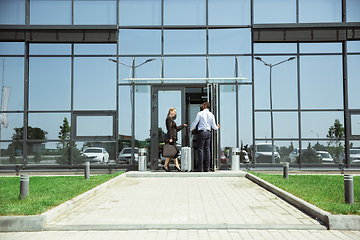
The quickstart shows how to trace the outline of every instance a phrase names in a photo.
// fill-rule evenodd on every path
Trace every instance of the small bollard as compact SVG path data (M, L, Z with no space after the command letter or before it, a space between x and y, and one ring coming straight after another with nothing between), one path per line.
M287 178L285 179L289 178L289 163L288 162L284 162L283 165L283 178Z
M138 153L138 171L146 171L147 169L147 149L145 148L139 148Z
M90 162L85 162L85 170L84 168L85 179L90 179Z
M29 175L21 175L20 180L20 193L19 198L23 200L27 197L29 190Z
M345 198L345 202L349 204L353 204L354 202L353 185L353 176L351 175L346 175L345 173L344 178L344 184Z
M234 171L240 171L240 149L238 148L232 148L230 149L231 165L231 170Z

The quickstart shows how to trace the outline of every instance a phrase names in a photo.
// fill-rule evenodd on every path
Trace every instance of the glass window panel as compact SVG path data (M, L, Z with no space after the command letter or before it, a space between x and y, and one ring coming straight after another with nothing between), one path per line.
M350 53L355 53L353 52L360 53L360 41L348 41L347 44L347 51Z
M151 120L150 111L151 107L150 102L150 86L135 86L135 140L138 141L136 145L138 147L150 149L150 126ZM180 119L176 121L180 121L181 117Z
M247 144L249 148L252 144L252 129L253 131L252 122L252 88L251 86L243 85L239 85L238 87L239 112L238 111L239 119L239 131L240 143L241 143L245 146Z
M258 24L261 23L296 23L296 0L277 0L273 1L263 0L254 1L254 23Z
M300 70L301 103L301 107L307 109L325 108L334 109L343 108L343 92L342 61L341 56L313 56L309 57L301 57Z
M297 44L295 43L255 43L254 46L254 51L256 54L271 53L296 53L297 51Z
M273 120L274 120L273 124L274 134L274 138L298 138L298 116L297 112L273 112Z
M274 141L274 143L276 150L280 156L280 162L284 162L297 163L295 158L290 155L294 150L294 149L298 148L299 142L297 141Z
M119 5L119 17L120 25L161 25L161 0L120 0Z
M229 78L234 77L236 76L235 57L209 57L209 69L210 77L215 78ZM238 81L239 83L244 82L251 82L251 57L238 57L238 77L242 77L247 79L239 79ZM218 82L235 82L234 78L233 80L215 80Z
M23 162L23 158L22 154L23 150L23 142L21 141L17 141L19 142L1 142L0 144L1 154L0 161L0 165L15 164L22 164Z
M242 53L250 53L251 47L251 29L210 29L209 32L209 52L212 54L224 54L229 53L233 54Z
M0 42L0 55L24 55L24 43L22 42Z
M76 136L95 136L94 140L96 140L96 136L113 136L113 125L114 125L112 116L77 116L76 119Z
M340 123L344 125L343 116L343 112L337 111L333 111L335 112L302 112L301 119L301 132L302 138L326 138L329 128L334 125L335 119L339 119Z
M353 114L355 115L351 115L351 135L360 135L360 115L356 114L357 115Z
M139 66L135 68L135 74L134 74L136 78L158 78L160 77L161 69L161 59L159 58L154 58L155 60L146 63L142 65L141 64L152 58L136 57L135 60L135 66ZM131 69L132 62L132 58L124 57L120 58L119 59L120 84L127 84L132 83L132 81L124 80L125 79L132 78L132 67ZM153 82L155 81L143 81L142 79L141 83ZM126 66L122 64L126 64L128 66Z
M255 108L258 109L269 109L270 107L270 89L269 84L270 86L269 75L269 68L265 67L263 63L259 61L254 61L254 78L255 104Z
M29 110L70 110L71 105L70 104L71 96L70 98L71 88L71 58L38 58L32 57L29 61Z
M236 102L236 85L220 85L220 114L219 116L220 118L219 124L221 125L220 137L221 145L221 149L224 149L226 147L236 147L236 131L234 131L236 128L236 115L237 111L234 107L234 104L228 104Z
M30 5L30 24L36 24L53 25L57 24L58 25L67 25L71 24L71 14L72 16L71 7L72 4L70 0L64 0L58 1L50 0L52 1L46 0L31 0Z
M71 118L70 114L62 113L29 113L28 118L28 126L32 127L33 128L39 128L44 131L47 132L46 137L47 140L58 140L59 136L60 126L63 126L63 121L65 117L66 117L70 125L71 119Z
M359 12L360 6L360 1L358 0L347 0L346 3L347 23L348 22L360 22L360 16Z
M75 142L74 145L73 156L73 160L74 164L81 164L86 160L86 156L82 155L86 148L96 147L94 148L104 148L108 154L100 155L103 156L92 161L90 161L91 165L91 166L102 165L110 163L111 164L115 163L115 159L116 155L115 150L115 142L108 141L104 142L96 141L79 142ZM101 163L102 159L105 163Z
M112 55L116 54L116 44L75 44L74 47L74 53L77 55L91 55L89 54L96 55L103 55L107 54Z
M164 58L164 65L165 77L168 78L205 78L206 76L206 58L202 57L192 57L174 58L168 57L170 58Z
M106 58L75 58L74 63L74 109L79 110L100 110L109 109L107 110L115 109L116 97L116 65L112 63Z
M17 24L22 25L20 24L25 24L25 1L23 0L1 0L0 3L0 24Z
M130 141L131 143L132 117L132 99L131 101L132 95L132 86L119 86L119 142L120 144L119 148L120 152L122 148L131 146Z
M167 25L204 25L206 20L206 1L204 0L165 0L164 3L164 24Z
M6 127L5 125L1 127L1 133L0 131L1 136L1 140L12 140L15 135L14 127L15 128L22 128L23 126L23 114L17 113L5 113L1 113L5 115L4 117L7 118L8 122L8 126Z
M256 112L255 115L255 138L266 138L271 139L271 119L270 112Z
M164 52L167 54L204 54L206 51L205 43L206 43L206 30L165 30L164 33Z
M328 147L328 143L324 141L304 141L300 144L302 145L301 152L301 158L302 164L338 164L338 159L333 155L331 154L333 153ZM293 154L294 156L299 157L299 154ZM342 142L343 147L344 146L344 142Z
M109 25L116 25L116 1L74 1L74 23L77 25L102 25L100 24Z
M0 58L1 64L0 72L3 77L3 86L11 88L10 96L8 102L7 110L11 111L16 110L23 110L24 108L24 58L10 57L12 58Z
M360 67L359 69L360 63L360 56L358 55L354 55L352 56L348 55L348 63L347 61L348 67L348 105L350 109L360 109L359 93L360 85Z
M341 53L342 51L342 44L340 43L300 43L300 52L303 53Z
M119 34L120 36L120 41L119 45L120 49L120 54L161 54L161 30L139 30L121 29Z
M342 5L341 0L299 0L299 20L301 23L322 22L342 22L342 11L341 13Z
M71 53L71 44L30 44L29 47L29 54L32 55L70 55Z
M250 25L250 0L224 0L220 1L216 0L209 0L208 4L209 12L209 24L212 25Z

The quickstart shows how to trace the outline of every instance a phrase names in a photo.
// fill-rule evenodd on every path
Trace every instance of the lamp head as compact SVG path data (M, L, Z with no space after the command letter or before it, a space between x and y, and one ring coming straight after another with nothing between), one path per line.
M293 60L297 57L292 57L288 59L288 61Z
M254 57L255 59L260 61L263 60L259 57Z
M153 58L152 59L148 59L144 62L147 63L155 60L157 59Z
M107 59L113 62L117 63L117 61L113 59Z

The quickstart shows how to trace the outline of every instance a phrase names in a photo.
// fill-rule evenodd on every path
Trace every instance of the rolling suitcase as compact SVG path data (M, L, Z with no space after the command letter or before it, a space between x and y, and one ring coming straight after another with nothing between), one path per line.
M181 150L181 171L185 171L189 172L193 170L194 166L194 158L192 153L192 149L189 147L182 147Z

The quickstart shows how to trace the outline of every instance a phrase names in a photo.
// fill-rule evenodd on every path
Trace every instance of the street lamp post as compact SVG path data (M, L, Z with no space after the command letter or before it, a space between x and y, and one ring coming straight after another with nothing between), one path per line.
M270 71L270 83L269 81L270 87L270 105L271 123L271 133L272 151L272 161L273 165L275 163L274 152L274 143L273 118L272 98L272 68L285 62L295 59L295 57L291 57L287 59L274 64L267 63L264 61L259 57L254 57L255 59L260 61L264 63L264 65L269 67Z
M132 86L132 127L131 148L131 157L130 164L133 165L135 164L134 158L135 154L134 150L135 146L135 109L134 111L135 106L134 101L135 103L135 84L133 79ZM132 60L132 65L128 65L122 62L118 62L117 60L113 59L109 59L110 61L121 64L132 69L132 77L134 80L135 76L135 69L149 62L156 60L157 59L151 58L153 59L148 59L140 64L136 66L135 63L135 57L133 57Z

